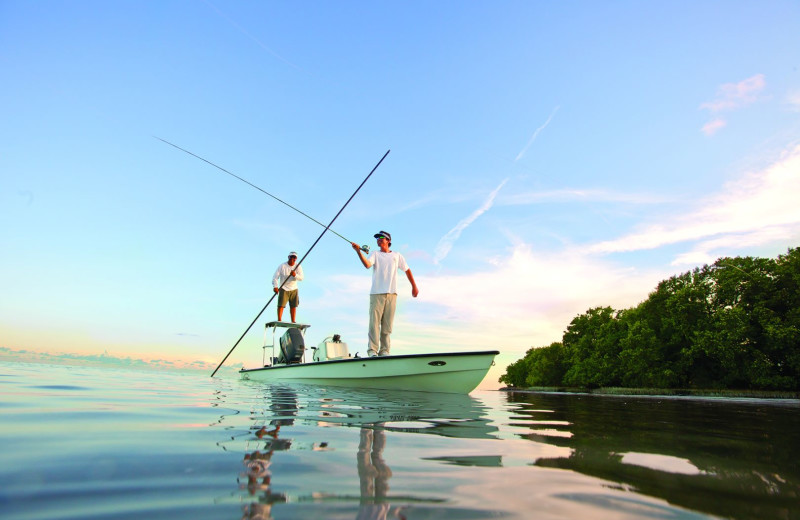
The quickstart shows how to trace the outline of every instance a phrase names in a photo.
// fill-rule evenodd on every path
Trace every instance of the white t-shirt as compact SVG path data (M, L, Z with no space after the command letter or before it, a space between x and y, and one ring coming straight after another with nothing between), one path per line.
M405 272L409 269L403 256L397 252L391 252L385 253L381 251L373 251L367 259L373 270L371 294L397 294L397 274L398 270Z
M284 280L288 279L283 286L284 291L292 291L298 289L297 282L303 280L304 276L302 266L295 264L295 267L289 265L287 261L278 266L272 280L273 287L276 288L280 287ZM291 271L296 270L296 276L291 276Z

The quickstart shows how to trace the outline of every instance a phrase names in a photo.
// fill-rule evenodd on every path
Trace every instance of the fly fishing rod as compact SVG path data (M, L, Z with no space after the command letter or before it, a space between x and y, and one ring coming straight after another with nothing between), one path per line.
M245 179L210 161L187 150L157 136L153 136L157 139L173 147L199 159L216 168L247 184L297 212L321 226L325 227L325 225L299 209L291 205ZM352 241L346 238L334 230L329 230L352 245ZM369 254L369 245L362 245L361 248L366 254Z
M333 223L339 216L383 161L390 151L389 149L374 167L347 201L337 213L314 242L309 249L297 263L298 268L310 253L328 230ZM252 321L212 373L210 377L213 377L226 360L270 304L278 293L274 293L258 314ZM288 276L281 285L281 289L289 278Z

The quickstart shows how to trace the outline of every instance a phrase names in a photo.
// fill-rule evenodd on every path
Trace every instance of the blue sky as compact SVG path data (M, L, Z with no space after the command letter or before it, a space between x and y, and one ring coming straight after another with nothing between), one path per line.
M393 248L406 256L422 292L414 300L404 279L393 337L394 353L495 349L502 351L488 385L529 348L559 340L569 320L593 306L631 307L644 299L660 280L727 255L776 256L800 244L800 9L798 2L228 2L22 2L0 1L0 179L0 346L42 353L199 361L216 365L271 296L269 278L291 249L305 254L323 228L241 182L154 138L163 138L222 166L327 224L387 149L392 152L332 227L350 240L374 246L371 236L381 228L393 233ZM354 351L365 352L369 275L345 240L328 233L305 260L298 320L311 324L309 344L339 332ZM228 361L234 367L259 363L264 321L275 319L274 302Z

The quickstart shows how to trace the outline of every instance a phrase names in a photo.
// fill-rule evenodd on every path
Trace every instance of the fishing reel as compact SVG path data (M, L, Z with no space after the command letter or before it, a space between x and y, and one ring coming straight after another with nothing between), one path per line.
M369 246L367 245L362 245L360 248L360 250L364 252L365 254L369 254Z

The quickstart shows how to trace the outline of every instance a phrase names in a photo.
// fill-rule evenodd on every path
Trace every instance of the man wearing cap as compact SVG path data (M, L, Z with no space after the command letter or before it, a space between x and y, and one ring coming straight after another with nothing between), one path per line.
M296 309L299 304L299 298L297 286L297 282L303 280L304 274L301 266L294 267L297 261L297 253L293 251L289 253L288 261L279 265L274 274L272 281L274 292L278 294L278 302L277 315L278 321L282 321L282 315L287 302L289 303L292 324L296 322Z
M412 296L416 298L419 292L412 274L403 256L397 252L390 251L391 241L391 235L387 232L381 231L373 236L377 239L378 251L373 251L367 259L364 255L358 244L351 243L364 267L373 269L372 284L370 295L369 326L368 339L368 355L372 357L377 355L385 356L390 354L390 337L396 307L397 289L397 274L398 270L404 271L412 287Z

